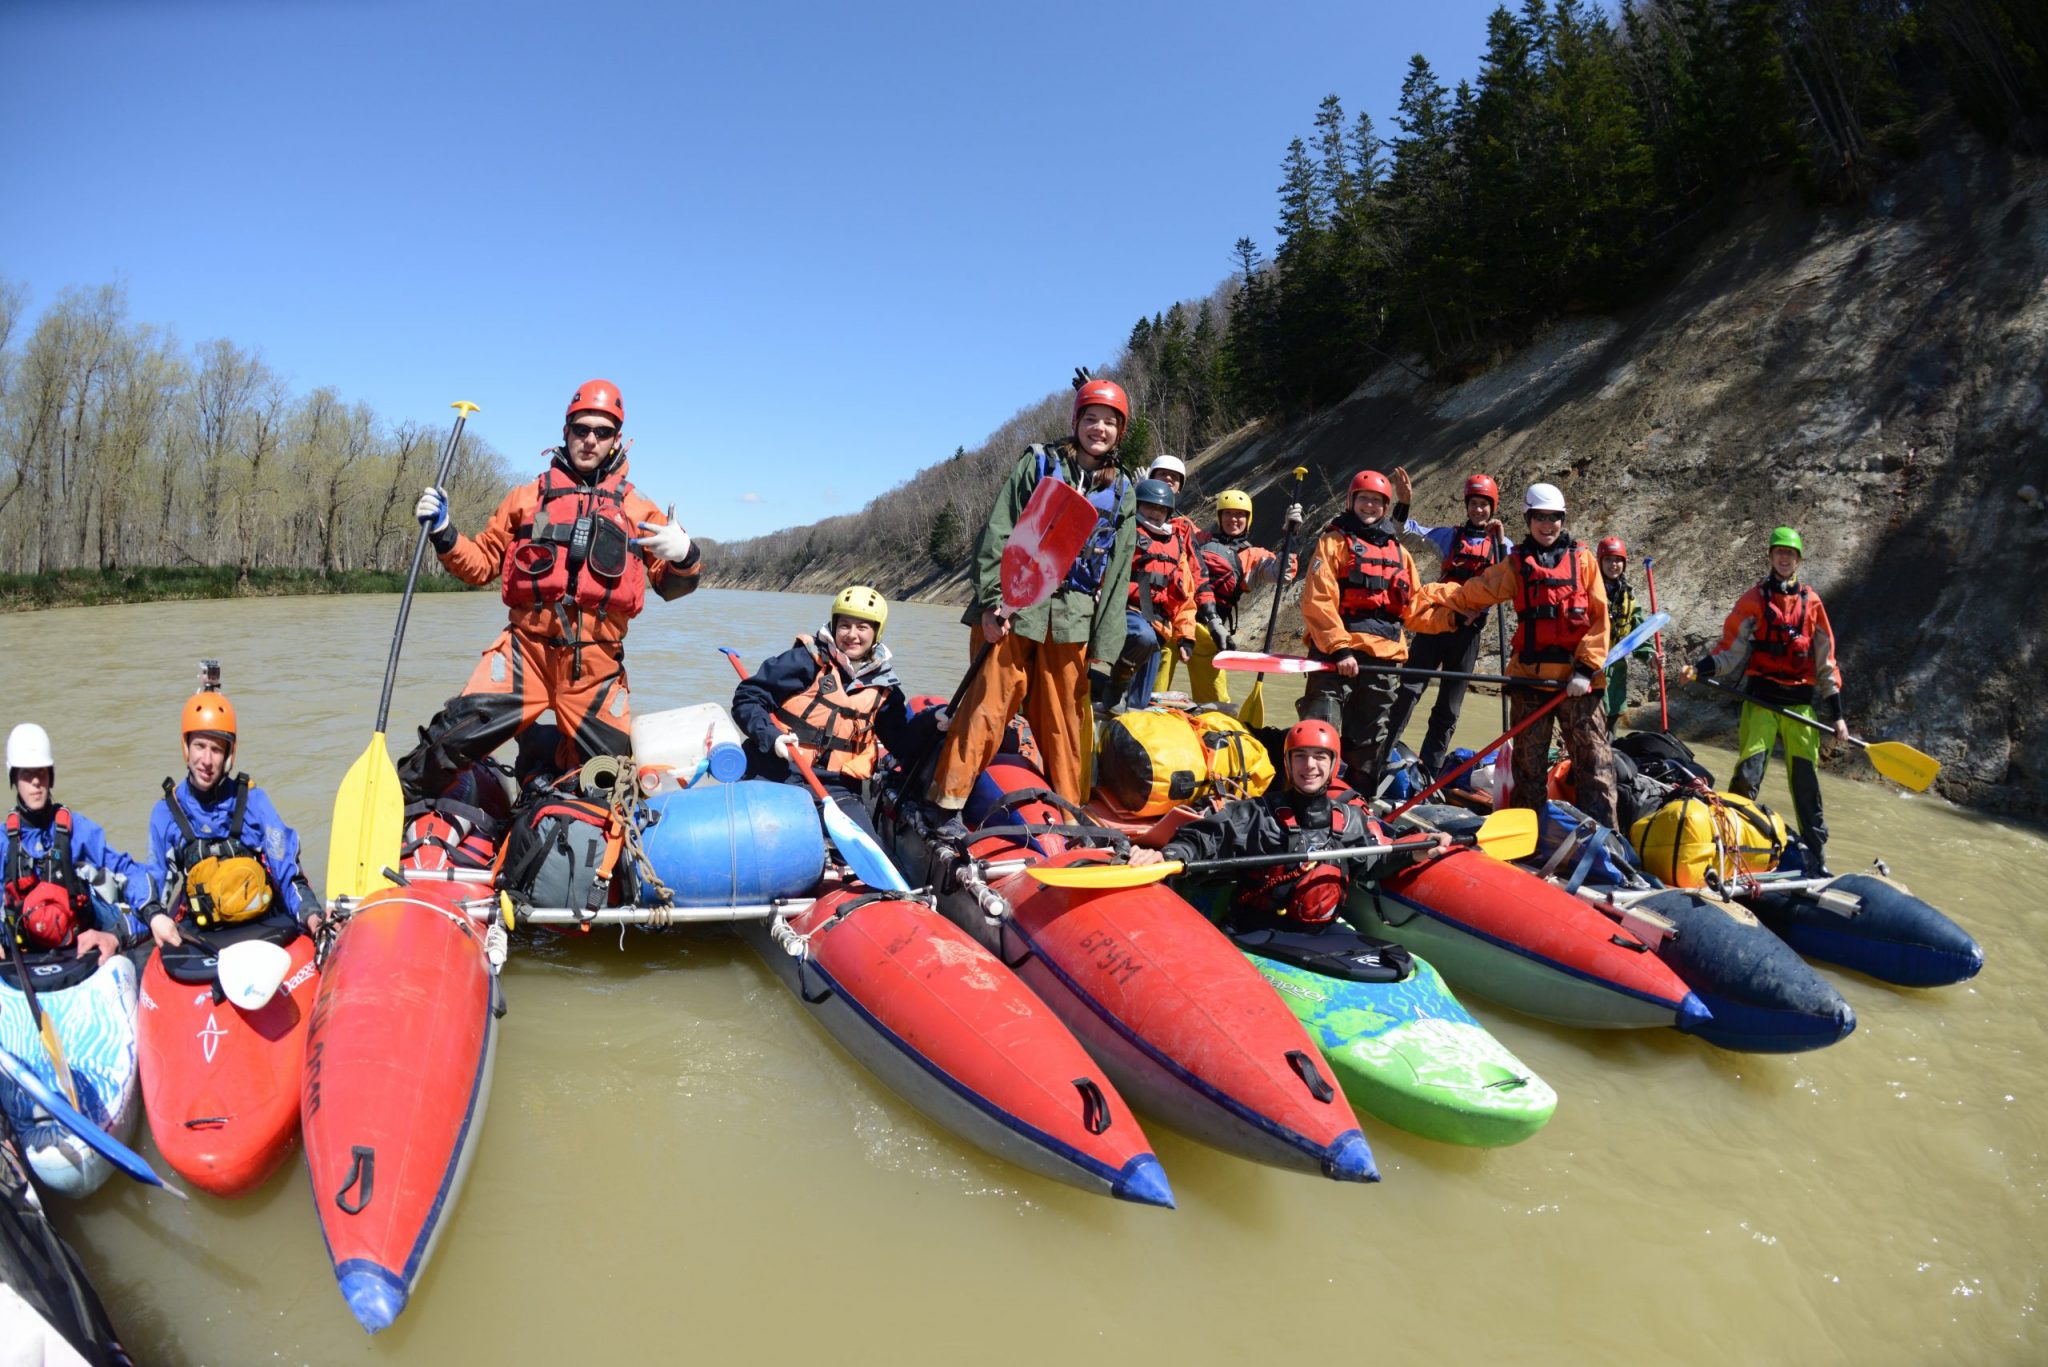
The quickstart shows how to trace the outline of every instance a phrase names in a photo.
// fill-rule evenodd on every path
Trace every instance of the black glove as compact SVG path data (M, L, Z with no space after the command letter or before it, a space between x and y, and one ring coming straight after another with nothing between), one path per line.
M1701 658L1694 666L1695 676L1702 680L1711 679L1714 675L1715 669L1714 658L1710 655Z
M1231 649L1230 635L1218 610L1213 604L1202 610L1199 619L1202 625L1210 632L1218 651L1226 651Z
M1076 366L1074 373L1074 377L1072 381L1072 388L1078 391L1091 381L1092 377L1088 369L1084 366Z

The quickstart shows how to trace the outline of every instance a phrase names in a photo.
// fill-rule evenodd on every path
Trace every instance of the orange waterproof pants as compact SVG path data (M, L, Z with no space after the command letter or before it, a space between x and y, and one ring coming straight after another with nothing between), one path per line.
M1021 710L1041 755L1050 789L1077 805L1087 802L1093 738L1085 643L1064 644L1033 641L1011 632L995 643L967 690L944 738L930 791L933 802L955 810L963 806L976 778L998 752L1011 717ZM972 630L973 649L978 654L984 641L978 627Z
M465 767L532 727L544 712L552 710L561 738L555 761L564 770L598 754L630 754L630 700L620 644L582 646L579 671L575 651L509 628L487 647L459 696L450 700L421 733L420 744L397 764L408 799L438 796Z

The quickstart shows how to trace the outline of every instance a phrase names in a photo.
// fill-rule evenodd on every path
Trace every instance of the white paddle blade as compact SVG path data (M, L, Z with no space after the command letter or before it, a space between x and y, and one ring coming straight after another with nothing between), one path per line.
M217 976L227 1000L244 1011L255 1011L268 1003L275 994L289 969L292 955L285 947L266 940L249 940L230 945L219 954L216 965Z

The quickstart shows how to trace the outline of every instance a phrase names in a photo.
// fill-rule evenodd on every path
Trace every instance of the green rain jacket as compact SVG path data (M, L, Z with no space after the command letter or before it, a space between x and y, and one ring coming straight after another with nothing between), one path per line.
M1126 631L1126 603L1136 536L1136 503L1129 481L1115 512L1115 536L1105 577L1099 592L1093 596L1063 584L1047 602L1028 609L1011 619L1011 631L1033 641L1068 644L1087 641L1089 660L1114 661L1122 650ZM1000 607L1000 560L1003 548L1039 480L1038 453L1043 449L1064 481L1086 493L1091 486L1069 441L1062 441L1045 448L1028 447L999 491L977 544L973 562L974 597L962 620L965 625L978 625L983 613Z

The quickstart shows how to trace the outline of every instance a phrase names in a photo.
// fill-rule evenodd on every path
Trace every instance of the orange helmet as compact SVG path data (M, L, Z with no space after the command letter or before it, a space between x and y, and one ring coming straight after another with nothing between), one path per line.
M595 412L607 415L622 428L624 423L623 401L617 386L606 379L592 379L580 385L569 402L564 418L572 418L579 412Z
M1283 747L1283 755L1298 749L1323 749L1334 756L1340 754L1340 743L1337 731L1326 721L1314 718L1300 721L1286 732Z
M1499 493L1497 484L1488 474L1478 473L1467 478L1463 486L1463 497L1468 499L1474 497L1485 497L1498 506L1499 500Z
M237 741L237 726L235 710L230 700L222 693L212 690L204 690L195 694L185 703L181 720L181 743L196 734L210 734L225 738L231 752Z
M1073 416L1076 426L1084 408L1091 405L1108 406L1120 416L1119 436L1128 435L1130 423L1130 406L1126 392L1118 383L1106 380L1092 380L1077 388L1074 399Z
M1393 498L1393 490L1390 482L1384 474L1373 470L1366 470L1357 474L1350 485L1348 498L1363 492L1368 492L1380 495L1391 502Z

